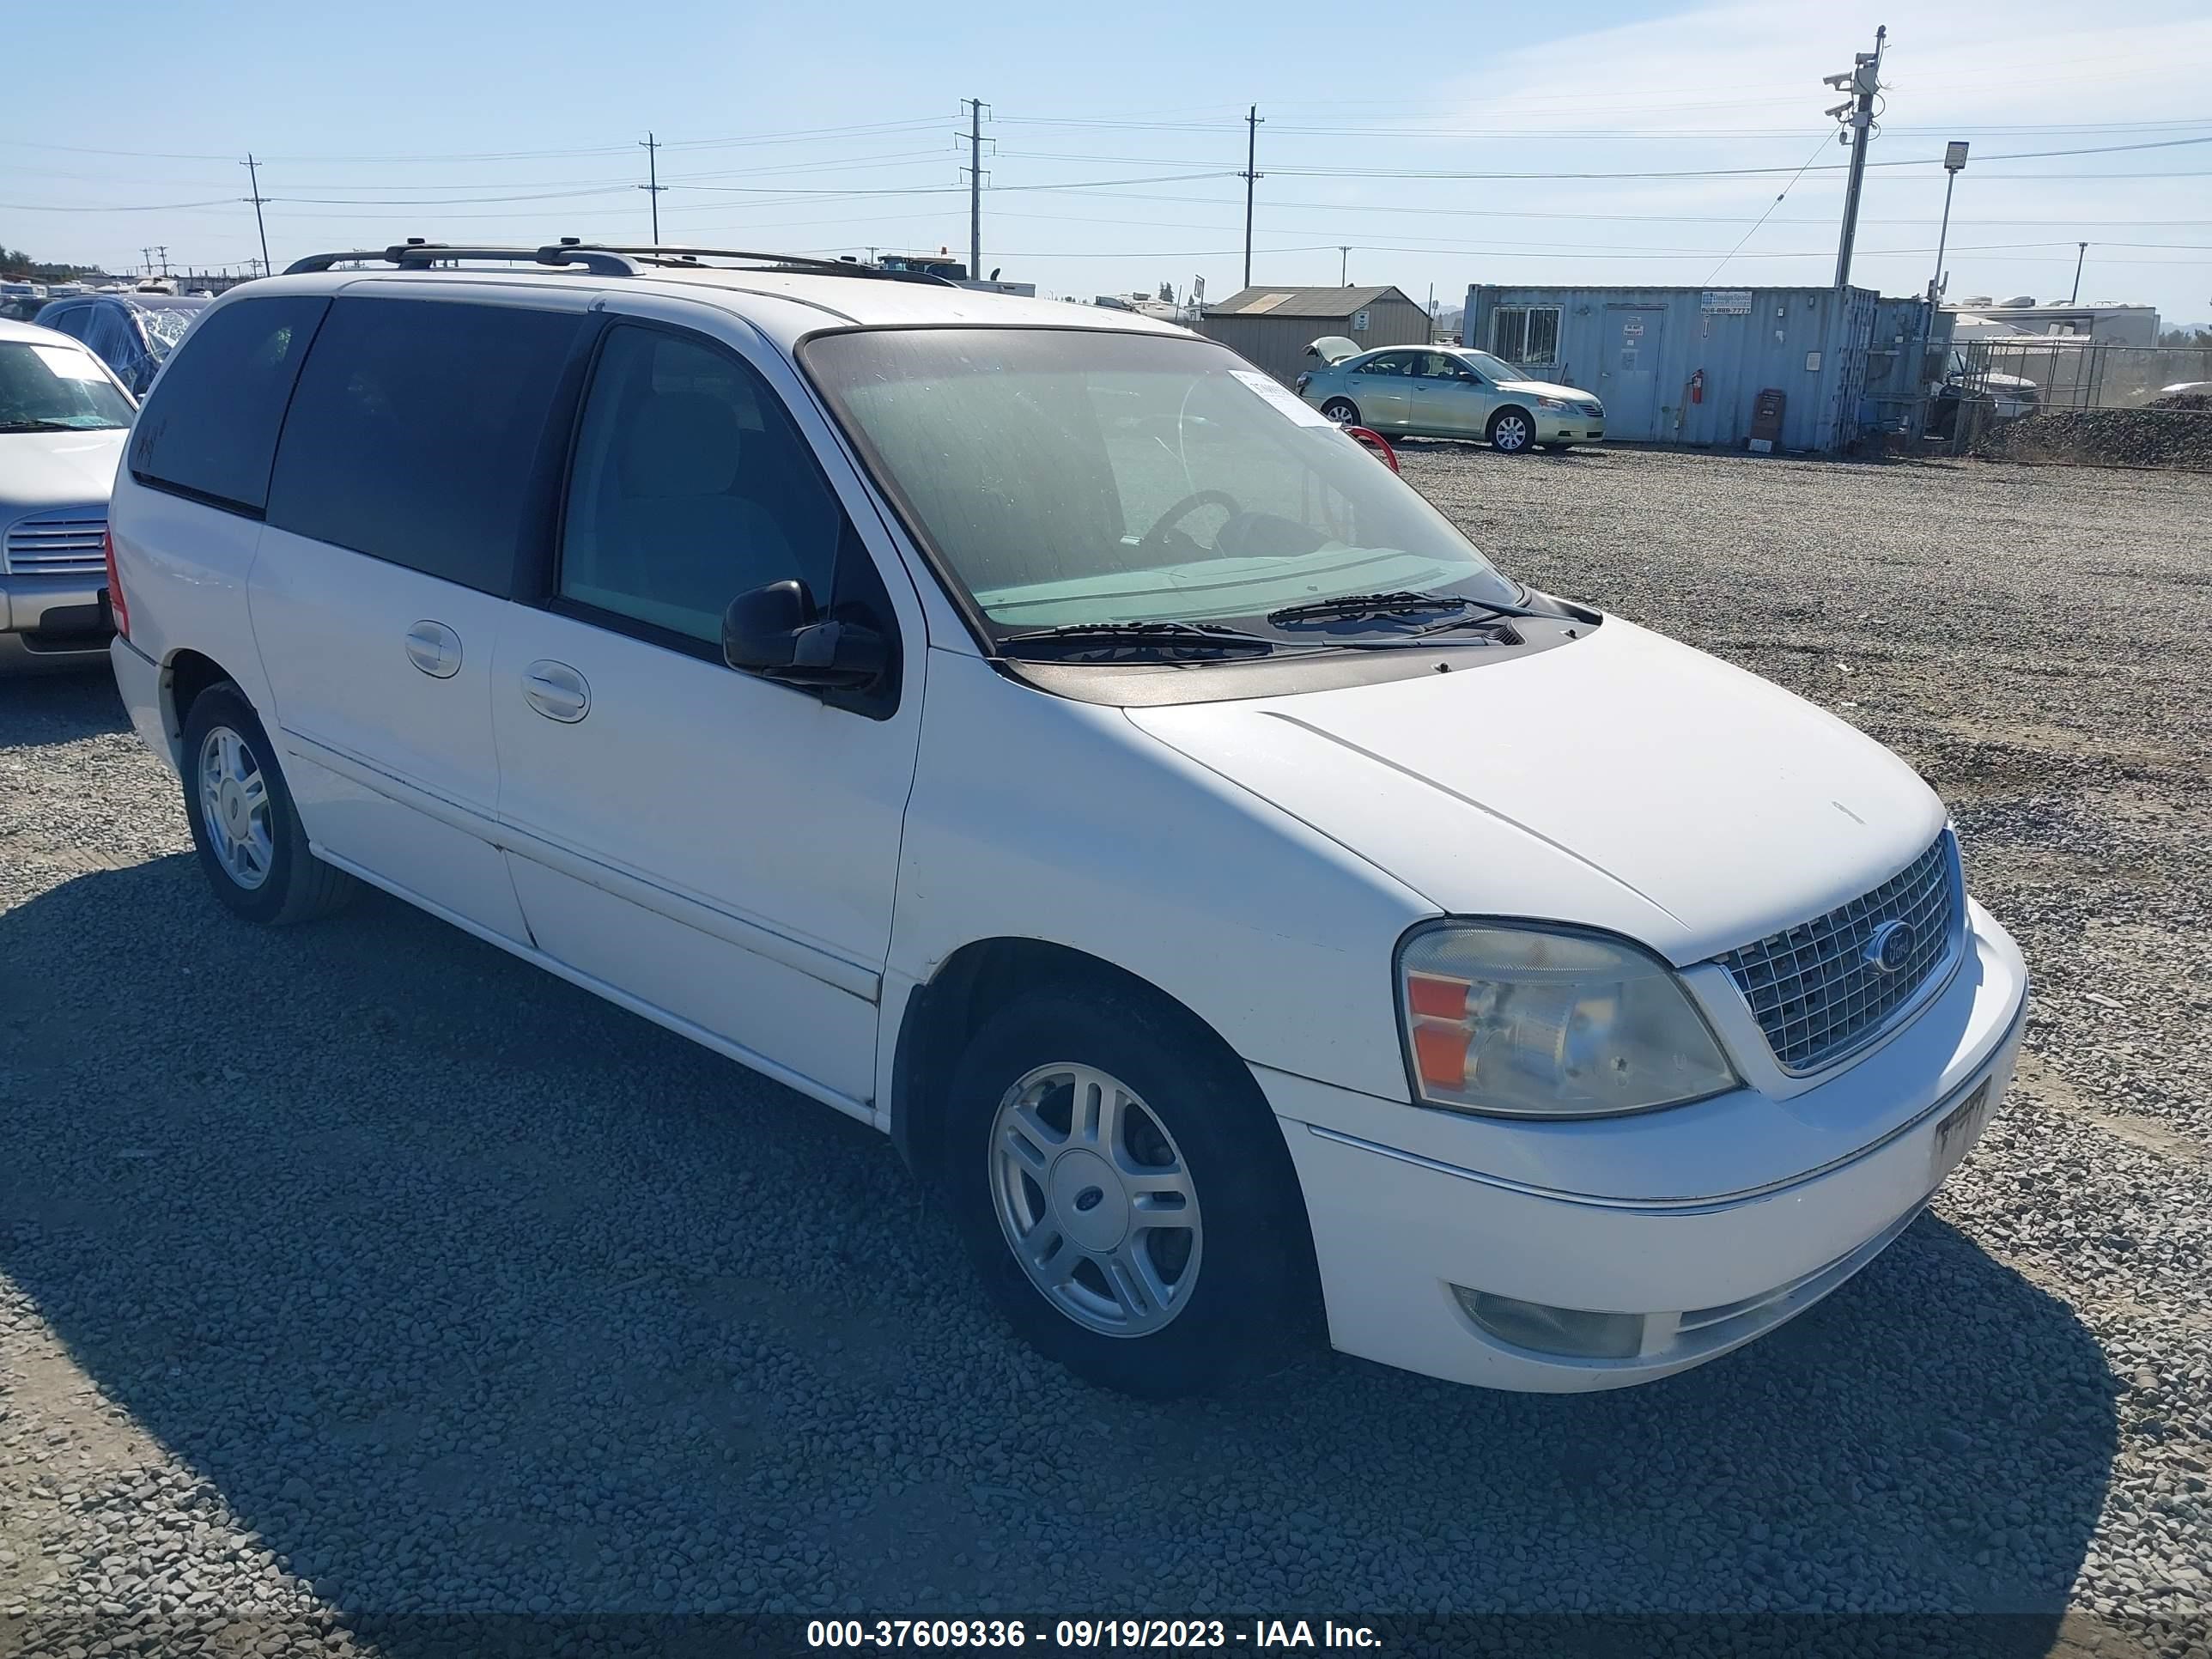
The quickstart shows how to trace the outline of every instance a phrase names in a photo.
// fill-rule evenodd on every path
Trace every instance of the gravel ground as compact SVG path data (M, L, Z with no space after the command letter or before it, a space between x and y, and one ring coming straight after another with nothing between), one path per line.
M1873 466L1610 451L1517 459L1443 444L1408 446L1406 471L1514 571L1714 649L1838 709L1919 765L1957 811L1976 891L2021 938L2039 986L2012 1103L1927 1218L1830 1301L1746 1351L1656 1386L1574 1399L1485 1395L1325 1355L1228 1401L1149 1406L1085 1389L1012 1343L973 1291L951 1236L873 1134L397 903L373 897L333 923L270 934L233 922L202 890L170 782L97 678L0 687L0 1652L483 1652L503 1629L535 1653L580 1635L558 1615L802 1612L2013 1613L2008 1651L2204 1653L2212 1420L2212 898L2209 479L1969 464ZM1555 1652L1654 1651L1653 1626L1542 1626ZM1832 1620L1787 1627L1896 1651L1929 1627ZM1720 1650L1753 1626L1682 1625L1686 1650ZM1465 1650L1476 1628L1433 1626L1412 1646ZM715 1627L611 1622L609 1642Z

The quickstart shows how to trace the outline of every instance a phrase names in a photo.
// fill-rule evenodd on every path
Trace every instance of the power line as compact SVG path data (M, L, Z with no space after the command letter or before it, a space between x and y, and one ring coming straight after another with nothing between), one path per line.
M1825 151L1828 140L1825 134L1808 156L1806 163L1776 197L1766 210L1751 226L1728 255L1724 256L1705 280L1709 283L1716 279L1731 259L1738 254L1802 176L1814 160Z

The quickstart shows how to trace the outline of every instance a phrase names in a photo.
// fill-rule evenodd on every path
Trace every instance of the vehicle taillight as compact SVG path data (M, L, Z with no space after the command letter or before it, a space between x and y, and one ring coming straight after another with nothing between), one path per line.
M118 574L112 531L103 532L103 540L106 588L111 612L118 633L127 638L130 631L126 603Z
M1297 378L1294 388L1297 392L1304 392L1310 383L1311 377L1310 374L1301 374Z

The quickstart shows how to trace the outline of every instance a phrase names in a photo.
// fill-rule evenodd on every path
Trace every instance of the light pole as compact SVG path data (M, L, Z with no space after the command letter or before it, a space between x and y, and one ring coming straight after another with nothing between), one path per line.
M1969 145L1966 140L1948 143L1943 163L1947 173L1946 193L1935 268L1928 289L1916 382L1920 390L1915 409L1916 435L1924 431L1928 397L1926 389L1927 360L1939 297L1943 289L1943 258L1948 241L1948 224L1956 178L1966 164Z

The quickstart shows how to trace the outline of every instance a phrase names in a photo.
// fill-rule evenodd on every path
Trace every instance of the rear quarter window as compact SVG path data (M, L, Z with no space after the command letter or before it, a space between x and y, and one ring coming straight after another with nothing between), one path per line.
M372 556L489 593L510 593L540 439L584 319L582 315L468 302L344 297L333 301L292 400L269 493L267 521L290 532Z
M210 313L155 388L135 424L130 451L130 469L137 482L258 514L265 507L276 441L305 355L330 302L325 298L301 296L242 300Z

